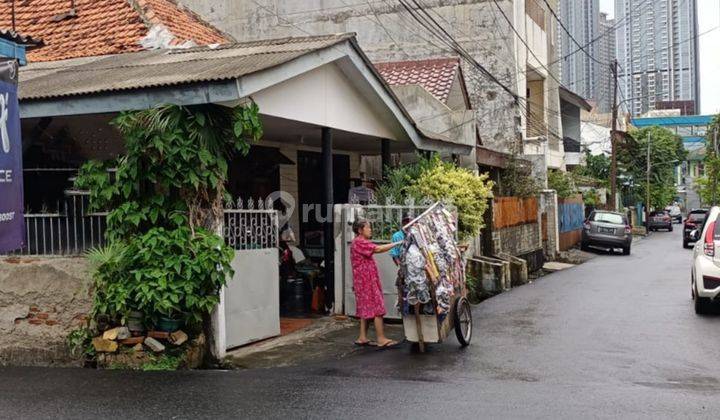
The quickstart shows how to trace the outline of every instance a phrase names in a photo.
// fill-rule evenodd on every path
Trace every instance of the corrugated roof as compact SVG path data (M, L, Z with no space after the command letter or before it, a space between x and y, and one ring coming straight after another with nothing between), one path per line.
M559 94L560 98L581 108L589 112L592 110L592 107L583 97L563 86L559 86Z
M189 41L199 45L232 42L231 38L205 22L194 13L178 5L172 0L76 0L72 2L68 0L25 0L15 2L15 21L17 30L29 36L42 39L45 45L27 53L29 61L46 61L121 53L142 50L141 40L149 34L151 28L163 26L172 35L171 44L176 45ZM11 2L0 1L0 26L11 27Z
M206 47L172 50L154 50L95 57L88 57L50 62L31 63L20 69L19 97L23 100L59 97L122 90L126 90L233 79L281 64L311 52L326 48L352 38L353 34L332 35L257 41L233 44L214 48Z
M446 103L454 81L460 68L460 63L458 58L439 58L435 59L395 62L375 63L374 65L389 85L409 85L413 84L421 86L442 102Z

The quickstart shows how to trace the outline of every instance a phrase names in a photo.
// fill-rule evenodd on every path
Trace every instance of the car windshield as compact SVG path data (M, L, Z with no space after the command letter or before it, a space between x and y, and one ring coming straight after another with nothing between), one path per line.
M651 218L653 216L662 216L666 214L666 212L664 211L653 211L655 212L651 212L650 214Z
M688 216L688 220L695 222L700 222L704 221L706 217L706 213L690 213Z
M592 220L596 222L602 222L616 224L624 224L623 216L617 214L611 213L603 213L597 212L599 213L595 213Z

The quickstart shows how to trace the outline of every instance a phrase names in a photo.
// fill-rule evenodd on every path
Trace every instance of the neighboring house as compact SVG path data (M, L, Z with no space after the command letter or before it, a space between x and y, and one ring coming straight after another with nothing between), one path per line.
M582 147L582 126L581 115L582 111L590 112L593 108L585 99L571 91L561 86L559 90L562 116L562 130L564 135L563 140L565 155L565 164L568 171L575 167L584 163L584 155Z
M0 2L0 27L15 27L18 31L37 39L42 39L43 44L28 53L28 61L35 62L140 51L144 49L167 47L187 47L197 45L222 44L234 41L231 37L208 24L191 11L180 6L174 0L92 0L56 1L26 1Z
M512 96L464 58L461 63L463 73L466 77L469 102L474 111L482 147L493 152L527 154L537 168L537 176L544 181L547 168L563 169L563 152L558 85L553 75L559 72L553 27L555 22L543 0L498 0L497 4L484 0L456 2L431 0L423 2L423 8L436 18L437 23L453 36L473 60L481 64L512 91ZM184 0L184 4L239 40L248 40L282 36L331 33L351 31L357 33L358 41L373 62L419 61L455 54L433 34L414 19L402 5L396 2L356 2L351 4L343 0L319 0L270 2L266 0L222 0L211 2L200 0ZM478 160L493 161L498 155L489 153L483 158L484 149L478 149ZM557 0L549 0L550 4L557 8ZM504 17L512 22L512 29Z
M657 126L665 128L682 137L684 146L688 153L687 160L676 167L676 181L679 196L684 200L687 208L701 207L701 202L694 190L695 178L699 177L704 175L703 161L705 156L706 138L709 126L715 116L709 115L681 115L682 111L677 110L673 111L656 111L650 114L651 116L632 119L632 125L639 128ZM657 114L665 114L660 116Z
M593 122L581 121L581 153L589 152L593 156L604 154L610 156L612 147L610 134L611 130L610 127L599 123Z
M0 57L7 58L16 59L21 66L27 64L27 51L37 47L43 43L39 40L19 33L10 29L3 29L0 23Z
M479 163L483 165L483 171L494 172L504 165L505 154L482 148L477 155L475 148L480 142L474 113L472 109L460 61L458 58L433 58L435 59L394 62L375 63L375 67L390 86L422 130L447 137L451 141L472 146L474 151L468 156L457 157L457 161L463 166L472 169L477 169ZM440 153L446 158L454 158L448 153ZM412 158L405 155L403 159Z

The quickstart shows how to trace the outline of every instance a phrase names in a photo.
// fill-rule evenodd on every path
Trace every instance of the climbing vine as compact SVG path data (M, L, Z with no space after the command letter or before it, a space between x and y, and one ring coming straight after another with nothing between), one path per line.
M93 210L108 210L106 235L110 245L104 252L94 251L94 277L96 289L94 312L120 320L131 310L142 310L151 318L161 316L184 319L189 322L199 322L217 302L217 295L229 272L232 253L214 233L221 219L229 161L236 153L247 154L251 144L262 138L263 130L256 104L231 108L215 105L181 106L167 105L147 110L123 113L111 122L124 137L127 151L122 157L106 162L91 161L82 166L75 187L90 190L90 205Z

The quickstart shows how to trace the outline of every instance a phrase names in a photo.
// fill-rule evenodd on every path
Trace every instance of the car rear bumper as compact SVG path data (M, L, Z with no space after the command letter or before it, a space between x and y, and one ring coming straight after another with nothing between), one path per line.
M653 222L652 220L649 224L650 229L651 228L655 228L668 229L672 227L672 221L664 222Z
M698 296L707 298L716 299L720 299L720 267L713 262L710 257L698 256L696 260L696 267L698 268L696 278L696 288Z
M690 237L690 233L694 230L692 229L689 230L685 229L683 231L683 240L689 242L695 242Z
M627 247L631 245L632 241L632 235L623 237L606 235L602 234L583 231L582 238L582 242L588 245L610 247Z

